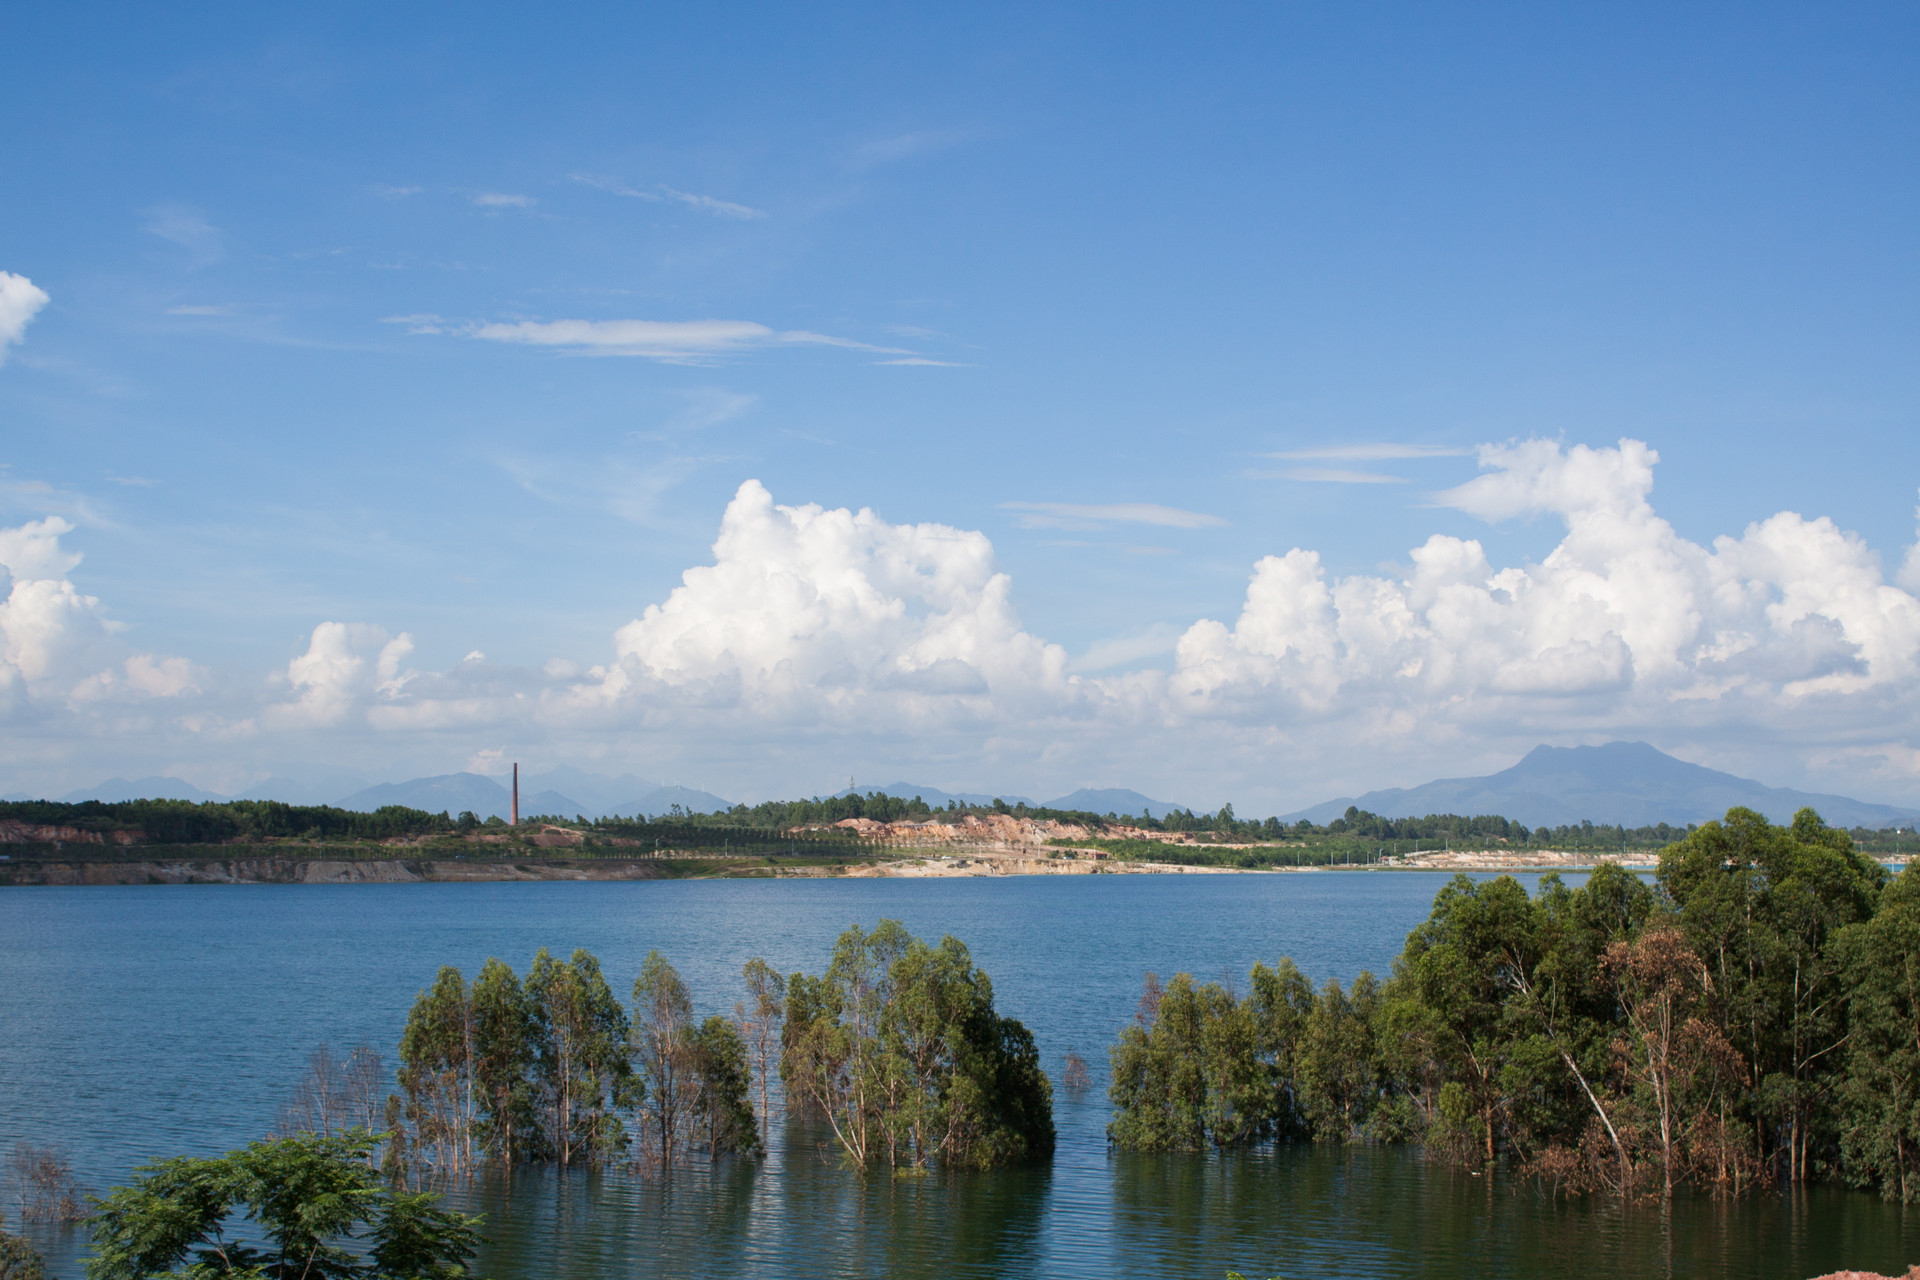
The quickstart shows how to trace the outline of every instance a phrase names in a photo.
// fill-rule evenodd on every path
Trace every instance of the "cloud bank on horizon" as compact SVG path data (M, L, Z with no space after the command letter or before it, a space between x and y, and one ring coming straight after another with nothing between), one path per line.
M1547 516L1565 535L1539 562L1493 565L1482 541L1436 534L1412 550L1405 571L1332 577L1312 548L1265 556L1254 566L1238 618L1195 620L1176 641L1170 666L1078 675L1066 651L1025 629L985 534L933 523L893 524L871 511L779 504L758 480L746 480L723 512L711 563L687 569L678 588L615 632L600 663L556 659L537 669L492 664L479 649L446 671L414 669L412 636L383 622L320 620L303 651L263 679L218 674L188 657L132 651L105 607L70 580L81 557L61 544L75 526L56 516L0 531L0 720L8 726L4 765L17 774L56 759L83 781L87 762L143 741L158 764L230 770L266 750L410 760L414 772L444 772L481 749L508 744L523 760L630 758L698 764L737 795L796 794L846 766L1063 785L1123 777L1149 789L1233 790L1279 811L1383 778L1382 768L1449 773L1544 742L1639 736L1707 757L1738 742L1786 744L1865 790L1907 800L1919 795L1920 550L1890 582L1872 548L1828 519L1785 511L1702 545L1683 538L1651 505L1656 451L1633 438L1608 448L1533 439L1480 447L1481 475L1436 500L1489 523Z

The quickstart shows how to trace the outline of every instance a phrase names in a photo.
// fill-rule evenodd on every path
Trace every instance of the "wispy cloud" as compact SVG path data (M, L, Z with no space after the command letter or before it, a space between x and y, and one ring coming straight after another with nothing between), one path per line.
M393 200L404 199L422 193L424 189L419 186L404 186L377 184L370 188L374 195L384 199Z
M1118 524L1137 524L1184 529L1223 526L1229 522L1215 515L1148 503L1087 504L1009 501L999 504L1002 509L1016 512L1016 522L1023 528L1089 529Z
M1362 470L1315 467L1299 467L1265 471L1255 471L1248 473L1255 478L1276 479L1312 483L1360 484L1396 484L1407 483L1403 477Z
M883 366L914 366L952 368L971 368L976 366L965 362L949 361L919 356L909 356L873 362Z
M1111 637L1092 643L1085 652L1070 659L1067 668L1076 672L1091 672L1112 669L1173 652L1183 631L1182 627L1169 623L1159 623L1142 632L1124 636Z
M405 326L409 334L439 334L448 332L447 322L439 315L427 313L418 313L382 317L379 323Z
M571 175L575 181L618 196L656 203L668 202L677 203L712 215L738 220L752 220L767 217L765 210L703 194L682 191L663 184L656 184L650 189L635 188L609 177L578 173Z
M111 483L127 487L150 487L155 485L159 482L149 478L140 476L122 476L110 475L105 478Z
M209 223L201 211L192 207L169 205L148 209L146 231L181 248L187 255L187 266L191 269L199 269L218 261L224 254L223 233Z
M1282 460L1302 460L1381 461L1463 456L1471 456L1471 449L1448 446L1378 442L1372 443L1338 444L1271 453L1264 456Z
M537 203L536 198L523 194L501 193L482 193L472 196L472 202L477 206L491 209L510 208L529 208Z
M669 417L661 430L635 433L638 438L665 440L681 434L703 431L736 419L749 412L759 403L759 397L718 387L702 387L679 392L685 406Z
M624 521L649 527L662 526L661 499L706 465L742 461L734 456L670 454L641 461L615 456L589 459L511 454L496 457L497 465L525 492L555 506L577 510L584 505L600 509Z
M804 330L780 332L777 336L780 342L814 345L824 345L869 352L913 357L913 353L901 348L881 346Z
M666 363L704 364L752 350L785 345L819 345L894 355L915 354L898 348L884 347L805 330L779 331L755 322L727 320L678 321L618 320L597 321L564 319L481 324L466 331L472 336L490 341L569 349L580 353L645 357Z
M222 304L182 304L167 308L166 314L175 316L196 317L222 317L234 315L234 309L230 306Z
M955 130L917 131L871 140L856 147L851 155L856 168L872 168L943 150L970 139L971 133Z
M0 465L0 510L23 510L67 517L81 524L110 529L120 528L119 524L104 513L84 494L56 487L40 480L14 478L4 465Z

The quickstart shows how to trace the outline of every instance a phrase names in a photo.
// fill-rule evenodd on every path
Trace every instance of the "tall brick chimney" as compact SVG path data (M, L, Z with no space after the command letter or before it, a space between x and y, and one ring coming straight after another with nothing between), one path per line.
M511 825L517 826L519 813L518 766L516 761L512 767Z

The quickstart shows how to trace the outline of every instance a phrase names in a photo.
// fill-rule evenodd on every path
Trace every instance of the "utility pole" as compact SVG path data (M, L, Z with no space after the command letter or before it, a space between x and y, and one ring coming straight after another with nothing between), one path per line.
M518 765L516 761L512 767L512 789L510 825L517 826L519 817Z

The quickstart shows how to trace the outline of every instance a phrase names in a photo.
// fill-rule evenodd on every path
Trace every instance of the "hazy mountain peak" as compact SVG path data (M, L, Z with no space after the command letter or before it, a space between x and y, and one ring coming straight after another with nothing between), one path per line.
M1530 826L1558 826L1586 821L1642 826L1663 822L1679 825L1717 819L1734 806L1750 807L1775 822L1787 822L1799 808L1813 806L1830 825L1884 827L1920 818L1914 811L1840 796L1779 788L1677 759L1644 742L1621 741L1594 746L1537 746L1510 768L1488 776L1440 779L1413 788L1392 788L1334 800L1287 815L1288 822L1302 818L1322 824L1343 814L1349 805L1393 819L1439 813L1502 815Z

